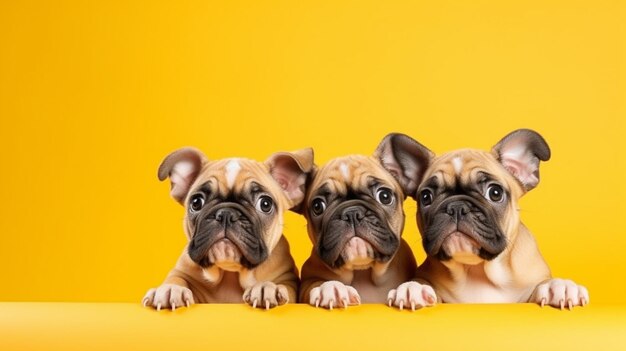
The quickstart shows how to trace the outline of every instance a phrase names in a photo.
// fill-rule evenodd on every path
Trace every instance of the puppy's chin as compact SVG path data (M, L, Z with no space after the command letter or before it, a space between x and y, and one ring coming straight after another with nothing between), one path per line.
M358 237L352 237L346 244L340 254L344 262L343 268L356 270L369 268L375 260L375 250L370 243Z
M241 262L242 254L239 248L230 240L225 238L218 241L209 248L207 255L209 262L226 271L239 271L242 266Z
M484 261L484 259L479 256L481 247L479 243L475 240L462 232L456 231L449 235L443 242L441 246L441 249L445 255L460 263L470 265L474 265Z

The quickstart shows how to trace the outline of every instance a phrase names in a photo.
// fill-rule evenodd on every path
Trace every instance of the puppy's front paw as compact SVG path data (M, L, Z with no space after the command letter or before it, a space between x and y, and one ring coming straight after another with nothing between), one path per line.
M173 284L164 284L159 287L150 289L146 294L142 301L144 307L147 306L151 306L159 310L162 308L169 308L173 311L178 307L189 306L194 303L193 294L188 288Z
M390 290L387 296L389 307L395 306L401 310L406 306L406 307L410 306L412 311L414 311L423 307L429 307L434 305L437 300L436 294L431 286L422 284L412 281L406 282L400 285L395 289Z
M327 308L331 310L336 306L341 306L346 308L350 305L359 305L361 302L360 297L356 289L351 286L346 285L338 281L326 281L318 287L313 288L310 292L309 304L318 307Z
M575 306L584 306L589 303L589 295L588 291L584 286L578 285L574 282L570 280L560 279L555 278L540 284L537 287L530 302L534 302L541 305L542 308L545 304L555 307L559 307L562 311L566 305L570 310Z
M246 289L243 295L243 301L255 308L264 308L267 310L274 307L285 304L289 301L288 290L284 285L278 285L270 281L266 282L260 282Z

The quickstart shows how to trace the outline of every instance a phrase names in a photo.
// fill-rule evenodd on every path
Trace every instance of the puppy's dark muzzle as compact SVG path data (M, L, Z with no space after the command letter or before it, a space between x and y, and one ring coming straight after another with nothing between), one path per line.
M202 213L196 224L196 230L188 248L188 252L192 260L203 267L210 267L213 263L208 261L207 255L210 248L217 242L222 239L228 239L240 250L242 255L241 264L247 268L254 268L265 260L268 256L268 251L264 242L261 237L261 223L259 223L255 216L248 214L248 210L244 207L237 203L225 202L208 209L206 213Z
M385 213L375 209L364 200L349 200L340 204L328 214L323 223L317 247L320 258L332 268L341 267L344 263L341 253L350 239L356 236L368 242L375 250L376 259L384 262L390 260L398 249L400 241L398 237L389 226L384 217Z
M426 219L425 232L423 236L423 243L426 253L436 256L443 260L450 259L441 248L446 239L455 232L460 232L475 240L480 245L479 256L484 259L490 260L500 254L506 247L506 239L497 222L497 214L491 209L489 204L482 203L474 198L466 195L455 195L447 198L436 207Z

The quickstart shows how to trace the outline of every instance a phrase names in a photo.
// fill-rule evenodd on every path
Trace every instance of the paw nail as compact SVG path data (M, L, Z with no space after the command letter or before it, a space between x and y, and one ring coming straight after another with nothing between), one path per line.
M257 299L254 299L252 306L254 308L256 308L257 304Z
M399 309L402 310L403 310L404 304L405 303L401 300L399 304Z

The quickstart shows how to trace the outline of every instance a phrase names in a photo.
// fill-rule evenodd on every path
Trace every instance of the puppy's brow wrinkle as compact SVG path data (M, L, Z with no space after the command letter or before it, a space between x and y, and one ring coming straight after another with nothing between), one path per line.
M253 196L259 194L257 193L261 193L265 192L268 193L268 192L263 186L258 183L253 181L252 183L251 181L250 192Z
M424 184L423 187L426 188L430 188L435 189L440 185L436 176L433 176L427 180Z
M212 182L208 181L198 187L198 191L204 192L206 194L211 193L210 183Z
M383 184L383 181L380 179L376 177L372 176L368 176L367 181L367 185L369 188L379 186L377 185Z
M327 198L333 193L331 190L329 185L327 184L323 184L315 193L312 197L321 196Z

